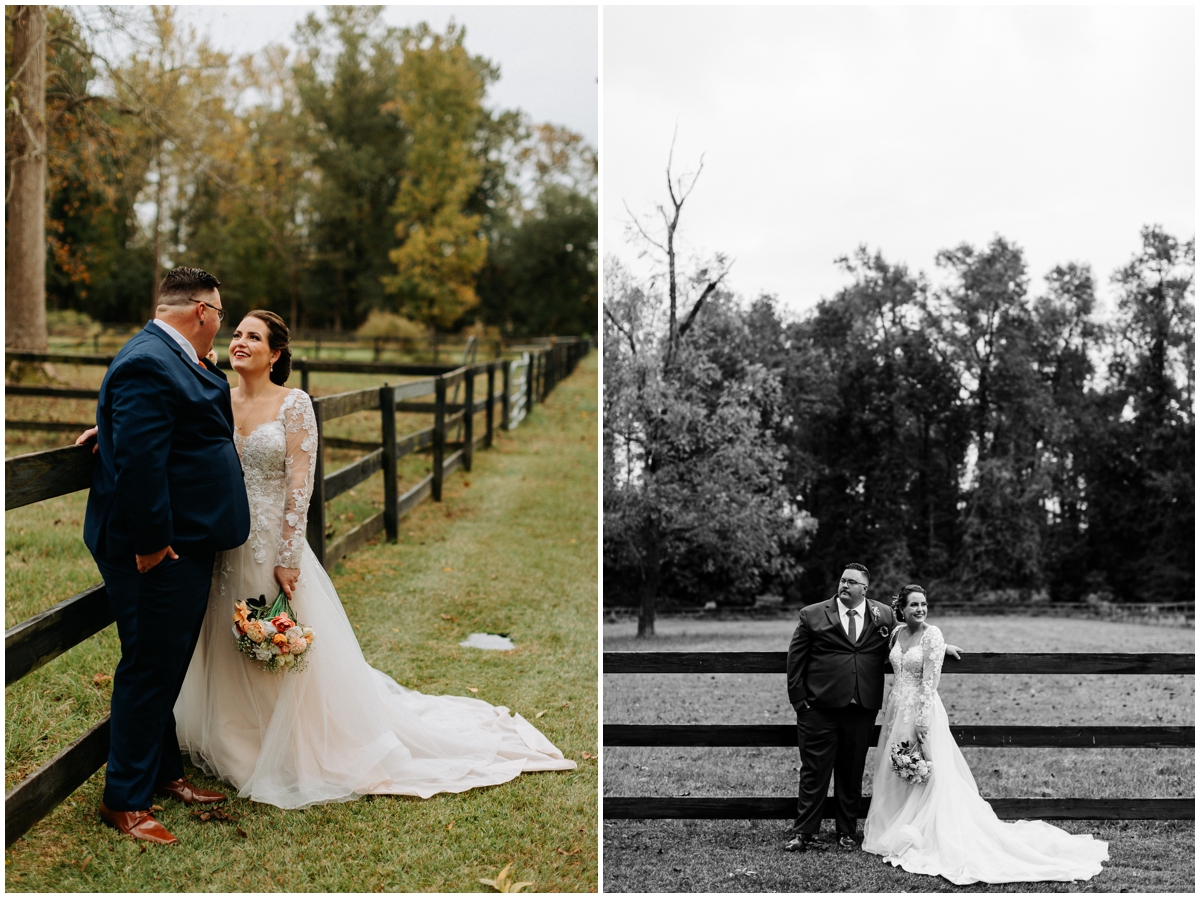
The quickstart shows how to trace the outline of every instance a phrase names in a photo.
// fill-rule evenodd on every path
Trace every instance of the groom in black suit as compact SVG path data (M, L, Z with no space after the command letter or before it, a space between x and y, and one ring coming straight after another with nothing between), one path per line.
M792 852L825 847L814 839L820 828L830 777L834 775L836 827L841 847L854 848L857 812L861 797L863 771L877 713L882 706L885 664L894 620L890 607L865 598L870 574L862 564L847 564L833 599L803 608L788 651L787 676L789 700L796 711L801 762L797 816L792 827L799 833L784 847Z
M184 776L173 711L203 621L216 551L240 546L248 538L250 519L244 480L234 444L230 390L224 375L206 358L224 315L216 278L198 268L173 269L162 281L156 317L121 349L103 379L97 407L97 456L84 524L84 539L103 577L121 640L121 659L115 671L110 720L110 750L100 817L108 824L139 839L170 845L177 841L150 813L154 794L167 795L188 803L221 801L225 796L194 787Z

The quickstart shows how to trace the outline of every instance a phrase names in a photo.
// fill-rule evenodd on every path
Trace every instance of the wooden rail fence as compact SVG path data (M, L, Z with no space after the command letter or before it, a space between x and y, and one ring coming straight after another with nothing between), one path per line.
M316 557L327 569L381 532L395 542L400 518L425 498L440 502L445 478L459 467L470 472L476 446L491 447L496 426L512 430L535 402L542 402L556 383L569 374L589 349L585 341L565 341L557 346L524 355L520 360L495 361L446 370L444 366L425 379L313 398L320 440L314 494L310 504L307 537ZM103 583L98 584L8 629L5 635L6 687L112 624L114 618ZM87 780L107 760L109 737L107 716L5 794L7 847ZM70 446L5 459L5 510L90 488L94 458L90 446ZM326 503L382 470L384 474L384 508L334 542L326 543ZM379 411L381 418L381 444L325 438L327 423L359 411ZM432 451L432 472L402 494L398 491L397 460L425 448ZM309 370L408 375L428 373L425 366L323 362ZM327 446L366 450L366 455L330 474L324 474L324 450ZM397 437L395 412L432 414L433 426ZM65 361L57 354L9 353L5 357L34 361ZM462 386L463 402L447 402L447 387ZM473 393L476 377L486 376L487 387L478 399ZM462 441L447 440L447 433L460 423ZM474 417L483 411L485 427L475 434ZM53 388L23 388L23 395L56 395L60 393L28 392Z
M960 661L947 660L942 674L1133 675L1195 675L1195 655L1179 653L1135 654L1105 653L964 653ZM1138 747L1195 749L1194 726L951 726L959 746L1119 748ZM678 747L797 747L796 725L642 725L606 723L603 728L603 746ZM605 819L693 818L698 819L771 819L795 817L796 796L681 797L604 796L603 805ZM1195 798L1144 799L1025 798L1003 799L987 799L1001 819L1195 819ZM738 652L716 653L680 652L605 652L604 674L786 674L786 652ZM870 805L870 796L863 796L857 816L865 817ZM824 818L834 817L833 799L826 798ZM873 739L877 743L880 728L876 725Z

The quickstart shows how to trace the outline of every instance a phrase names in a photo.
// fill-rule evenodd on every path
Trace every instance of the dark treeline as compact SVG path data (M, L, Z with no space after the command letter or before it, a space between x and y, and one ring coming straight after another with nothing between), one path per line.
M172 7L95 8L88 14L51 6L46 29L47 223L46 303L50 310L77 310L103 322L141 322L150 315L157 278L175 264L204 267L221 277L224 303L235 315L257 306L275 309L301 328L354 330L374 311L390 312L422 327L453 330L480 320L509 334L595 334L597 327L596 155L580 136L560 127L533 123L519 110L489 109L484 96L501 72L490 60L468 53L465 28L388 27L378 7L331 7L297 26L294 53L277 46L236 61L184 26ZM101 51L115 43L130 49L119 59Z
M798 320L785 320L770 296L745 304L719 291L704 306L680 344L678 365L662 365L662 331L651 284L639 283L617 265L606 284L605 600L610 604L634 604L648 592L678 604L743 604L766 592L807 603L827 598L842 565L856 559L872 569L872 594L881 599L909 581L925 584L935 601L1022 600L1191 601L1194 597L1194 241L1180 242L1158 228L1146 228L1138 255L1113 275L1118 307L1107 320L1096 315L1096 285L1088 265L1068 264L1049 272L1044 293L1031 296L1022 251L1000 237L984 248L961 245L937 255L946 285L935 289L925 277L863 249L840 262L854 282ZM734 411L742 414L740 430L727 419Z

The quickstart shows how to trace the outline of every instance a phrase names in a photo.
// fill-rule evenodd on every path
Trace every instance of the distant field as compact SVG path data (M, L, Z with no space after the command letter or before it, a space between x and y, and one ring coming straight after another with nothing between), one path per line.
M733 890L889 891L895 878L875 881L867 871L841 884L822 877L810 884L789 880L765 852L778 852L787 821L609 821L605 826L605 888L612 891ZM1103 725L1195 725L1195 685L1193 676L954 676L949 660L939 689L952 724ZM1194 795L1195 753L1179 749L1062 749L968 748L963 750L984 797L1186 797ZM795 795L798 751L779 748L652 748L606 747L604 754L604 795L684 796ZM605 723L793 723L782 675L721 675L606 675L603 690ZM1096 621L1003 616L934 618L949 642L967 651L1195 652L1195 631ZM637 641L634 621L604 626L604 651L785 651L795 624L790 621L697 621L662 619L656 639ZM1070 831L1122 831L1139 840L1167 831L1180 853L1153 861L1171 873L1144 881L1129 873L1136 890L1173 890L1179 882L1193 883L1194 823L1068 824ZM649 846L690 858L721 858L723 874L705 866L672 868L665 855L656 864L642 852ZM932 889L927 877L905 877L894 889ZM864 791L870 793L875 749L870 750ZM1090 886L1117 891L1126 884L1102 886L1100 877ZM745 855L730 847L744 843Z

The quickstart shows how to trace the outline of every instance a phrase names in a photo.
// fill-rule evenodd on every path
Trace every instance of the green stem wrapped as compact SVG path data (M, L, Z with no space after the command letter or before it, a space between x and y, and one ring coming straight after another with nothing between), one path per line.
M283 590L281 589L273 604L269 610L265 612L265 620L272 620L282 613L286 613L289 619L295 622L296 619L295 614Z

